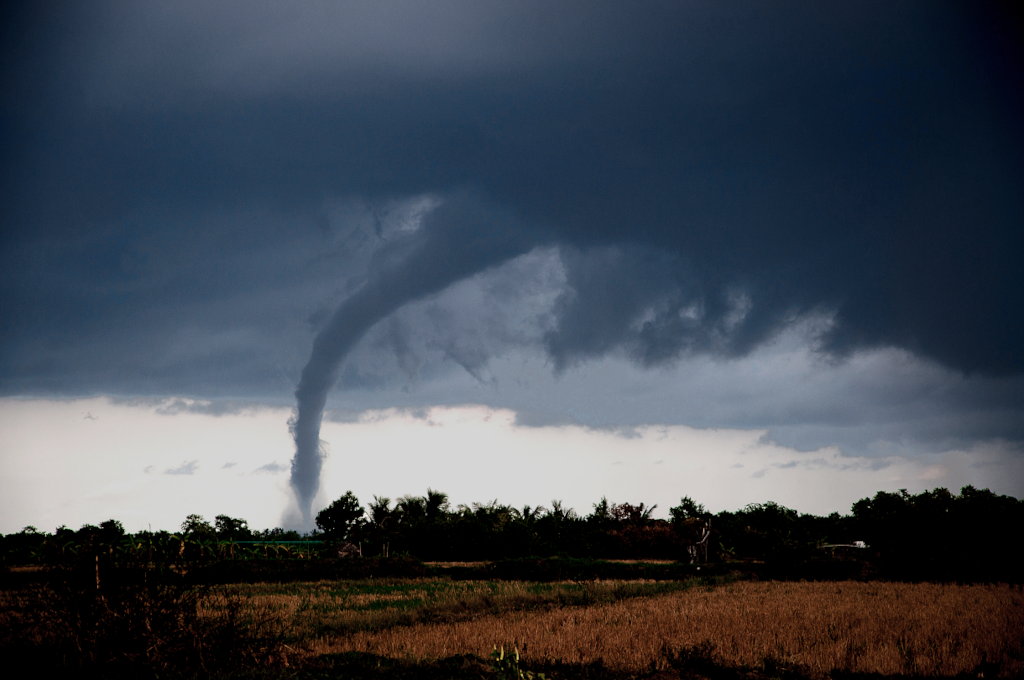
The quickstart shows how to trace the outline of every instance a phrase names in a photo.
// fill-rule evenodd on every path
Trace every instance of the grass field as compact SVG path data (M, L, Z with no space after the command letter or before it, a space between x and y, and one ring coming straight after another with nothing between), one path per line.
M540 583L497 581L463 581L436 579L378 579L212 587L196 599L175 600L199 615L176 639L197 639L192 647L211 660L222 646L228 652L221 669L277 668L299 678L307 667L310 677L387 677L380 660L396 659L405 677L447 677L444 664L464 654L478 658L473 669L456 677L494 677L487 660L496 645L521 651L524 665L563 679L590 666L600 666L617 678L667 673L664 677L691 677L677 671L695 659L711 670L707 677L734 677L748 669L763 678L785 676L817 678L847 674L910 675L918 677L951 677L985 671L985 677L1024 677L1024 591L1020 586L871 582L789 582L716 580ZM15 623L49 601L37 591L0 591L0 618ZM98 621L111 626L109 654L120 655L125 627L105 613ZM377 668L374 675L317 671L355 660ZM88 642L95 651L102 641L87 637L100 628L84 627L72 644ZM166 608L171 626L188 619ZM48 621L66 621L67 611L54 610ZM146 624L161 611L147 604ZM144 641L149 633L131 627ZM31 647L36 644L32 636L21 639ZM6 640L13 650L23 643Z
M586 607L640 597L647 597L728 582L727 578L680 581L614 581L579 583L539 583L508 581L455 581L444 579L390 579L282 584L256 584L215 588L204 601L201 610L204 616L217 617L241 601L250 615L281 630L293 645L324 645L323 641L340 639L359 632L371 632L421 624L436 625L470 621L488 615L502 615L509 612L542 611Z
M727 666L761 668L775 663L802 668L814 675L848 673L908 674L929 677L968 674L984 662L997 663L1001 677L1024 677L1024 590L1004 585L951 585L847 582L835 583L742 582L711 588L692 588L675 592L583 606L523 610L515 606L513 596L506 611L485 613L462 621L417 623L306 639L306 654L359 651L395 658L433 660L457 654L487 655L496 644L520 649L525 663L559 661L581 665L601 661L609 668L633 672L667 668L679 650L695 649ZM529 586L509 584L509 593Z

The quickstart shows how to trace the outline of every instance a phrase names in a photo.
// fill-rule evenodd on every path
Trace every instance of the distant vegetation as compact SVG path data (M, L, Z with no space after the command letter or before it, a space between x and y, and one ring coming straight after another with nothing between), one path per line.
M42 670L77 668L97 676L219 675L300 666L316 677L540 677L624 678L662 670L708 677L821 677L821 673L900 673L927 676L982 672L1022 673L1020 569L1014 531L1024 520L1024 501L967 486L958 495L941 488L919 494L881 492L854 504L850 515L813 516L771 502L713 514L685 496L664 521L652 518L653 507L600 500L585 517L555 501L547 508L515 508L494 502L452 508L441 491L391 500L377 496L365 508L350 491L319 513L316 532L304 535L279 529L252 531L243 518L187 516L179 532L126 532L118 520L48 533L31 528L0 538L0 650ZM881 580L978 584L941 586L878 584Z
M891 578L1012 580L1016 548L1005 528L1024 525L1024 501L967 486L958 495L941 488L916 494L882 492L854 503L849 515L814 516L773 503L751 504L739 510L710 513L688 496L669 510L670 520L652 519L653 507L600 500L585 517L555 500L550 507L513 507L495 501L451 508L445 493L430 490L423 496L405 496L395 501L377 496L364 507L350 491L316 515L318 530L304 535L280 528L252 531L245 520L219 514L212 524L199 515L189 515L177 533L144 531L128 535L116 519L74 530L62 526L50 534L31 527L0 538L0 559L3 565L59 565L93 553L108 561L120 555L144 553L149 561L191 566L223 560L336 558L341 547L368 557L406 556L425 561L464 562L508 560L531 557L556 557L586 559L657 559L690 562L696 552L692 549L709 530L705 552L697 555L702 561L719 562L742 560L788 565L839 553L869 561ZM857 541L868 546L860 550L840 547Z

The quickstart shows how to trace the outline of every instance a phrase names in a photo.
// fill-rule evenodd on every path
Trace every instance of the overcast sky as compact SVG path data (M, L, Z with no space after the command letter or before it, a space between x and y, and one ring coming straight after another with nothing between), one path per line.
M425 460L440 473L430 484L472 503L475 489L520 505L571 497L583 513L604 494L614 502L659 502L660 515L684 493L719 510L772 499L806 511L848 511L851 501L883 488L980 485L1021 497L1024 450L1024 89L1021 23L994 4L932 3L467 2L32 2L3 8L0 217L0 440L3 531L125 516L145 525L144 494L87 502L74 466L163 492L158 521L167 529L201 505L209 515L229 511L307 527L303 504L315 511L351 487L361 497L425 493L427 476L395 477ZM604 474L625 451L644 452L667 436L682 468ZM132 432L143 424L193 434L159 460ZM490 485L517 446L531 449L533 476ZM278 432L273 452L247 453L245 424ZM818 477L757 473L795 461L829 460ZM417 450L416 425L450 433L449 447ZM577 475L543 468L572 439L570 469L603 471ZM755 449L776 462L730 468L738 451ZM122 422L68 438L71 411L87 424ZM218 486L211 471L238 468L231 485ZM684 462L709 462L703 474Z

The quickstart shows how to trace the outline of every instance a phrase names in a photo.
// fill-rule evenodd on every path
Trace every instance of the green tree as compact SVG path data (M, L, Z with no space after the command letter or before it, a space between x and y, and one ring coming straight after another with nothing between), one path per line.
M398 523L407 526L415 526L420 524L426 520L427 514L426 498L408 495L397 499L394 513Z
M525 504L520 514L523 522L528 525L532 525L544 516L546 512L546 508L544 506L540 505L533 507Z
M385 557L390 555L390 543L394 533L393 527L395 511L390 508L391 501L390 497L379 497L375 495L373 502L369 503L370 522L366 529L366 533L369 539L377 542L380 546L380 554Z
M550 512L541 512L535 522L538 539L538 552L543 555L570 554L578 556L585 553L580 542L582 534L580 530L585 523L572 508L566 508L562 500L552 499Z
M245 519L235 518L223 514L215 516L215 529L218 539L223 540L249 540L252 534Z
M362 522L364 511L355 495L351 491L347 491L344 495L319 512L316 517L316 524L328 540L339 541L347 540L353 532Z
M695 518L700 519L704 518L709 514L703 505L697 503L687 495L681 498L679 505L669 509L670 520L673 525L681 525L685 520Z
M269 542L297 541L303 539L298 531L292 530L286 530L280 527L274 528L269 528L254 532L253 536L257 540Z
M654 509L656 509L657 505L648 507L642 502L637 506L627 503L617 504L613 504L611 508L611 515L618 523L628 523L634 525L641 525L645 524L650 520Z
M181 527L182 533L186 536L193 539L216 539L216 532L213 526L205 520L203 516L196 514L189 514Z
M426 500L426 514L428 522L436 522L443 518L450 510L448 494L438 491L432 490L428 486Z
M601 526L605 526L611 523L614 519L609 501L603 496L598 503L593 504L593 512L585 518L587 522Z
M556 521L568 520L569 521L575 521L579 520L579 517L573 508L566 509L562 500L556 499L551 500L552 509L546 516L554 517Z
M119 539L125 535L125 530L123 524L118 520L114 519L110 519L100 523L99 528L105 537L109 537L115 539Z
M94 539L108 550L117 546L121 543L126 534L125 530L122 523L115 519L110 519L100 523Z

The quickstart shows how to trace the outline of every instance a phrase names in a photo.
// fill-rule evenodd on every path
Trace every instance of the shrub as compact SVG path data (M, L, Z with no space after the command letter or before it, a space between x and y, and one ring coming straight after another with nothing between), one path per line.
M92 555L81 555L72 563L50 569L45 583L8 593L9 602L0 619L0 649L25 660L36 670L75 669L88 675L145 677L159 675L169 671L234 669L263 665L281 658L281 634L272 627L268 616L262 620L249 609L244 615L241 601L230 602L216 615L205 615L201 606L207 590L190 585L172 569L159 568L140 561L115 563Z

